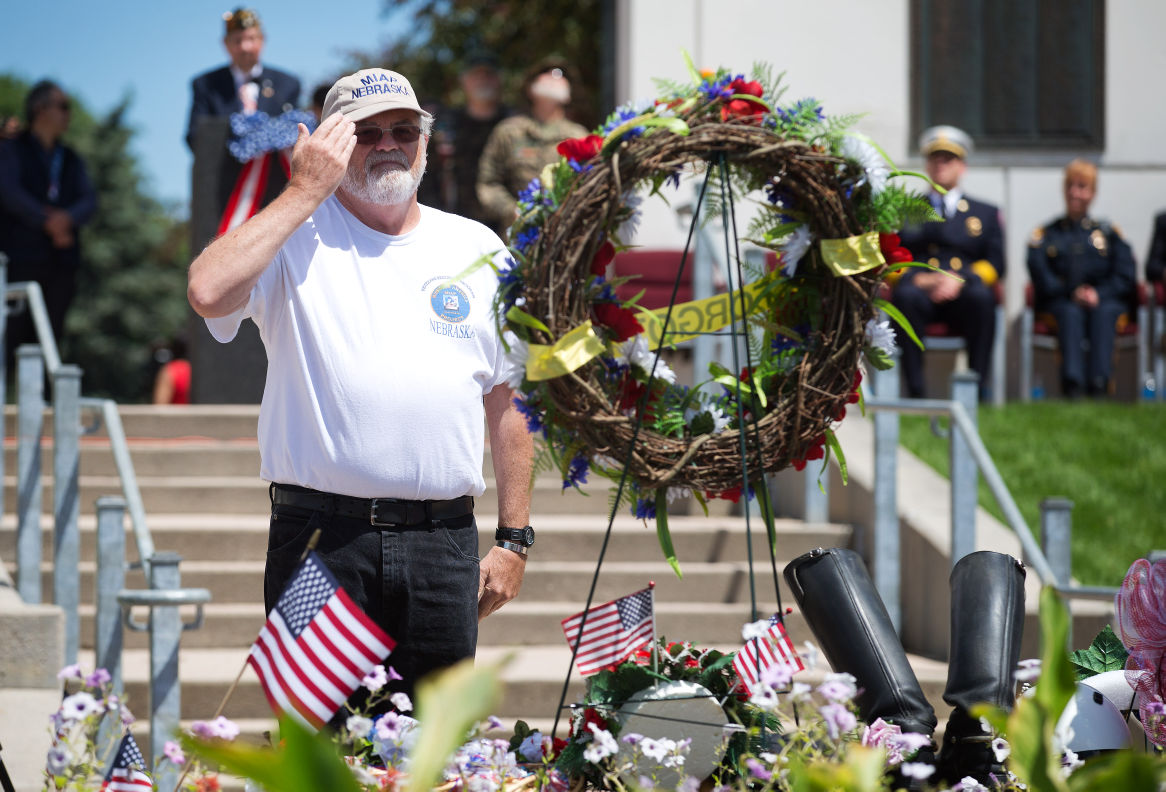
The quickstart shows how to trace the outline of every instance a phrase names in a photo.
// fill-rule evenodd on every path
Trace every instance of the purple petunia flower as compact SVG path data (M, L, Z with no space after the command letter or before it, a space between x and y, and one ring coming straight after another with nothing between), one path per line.
M585 455L579 454L574 457L570 463L562 487L564 490L572 486L578 487L581 483L586 483L589 466L589 460Z
M762 781L768 781L773 778L773 774L761 761L751 757L745 760L745 764L748 769L751 776Z

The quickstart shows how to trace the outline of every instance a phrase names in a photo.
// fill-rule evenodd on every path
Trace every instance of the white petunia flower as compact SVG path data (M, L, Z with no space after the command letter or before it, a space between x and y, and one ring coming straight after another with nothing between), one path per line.
M782 246L781 261L783 274L787 277L792 277L796 272L798 263L808 250L812 241L811 235L807 226L801 224L789 237Z
M883 352L890 357L896 348L896 340L894 331L890 326L889 320L880 320L873 318L866 323L865 330L866 340L868 345Z
M890 176L890 170L885 160L876 148L867 141L853 135L845 135L842 141L841 153L844 157L855 161L865 170L865 180L871 185L872 195L876 196L882 192Z

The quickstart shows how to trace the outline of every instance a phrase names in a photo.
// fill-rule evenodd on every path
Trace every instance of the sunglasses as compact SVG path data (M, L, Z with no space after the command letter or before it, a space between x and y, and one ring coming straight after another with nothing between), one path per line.
M419 126L402 124L384 128L368 126L357 128L354 133L358 144L363 145L374 145L379 144L385 134L389 134L396 143L404 144L416 142L420 138L421 130Z

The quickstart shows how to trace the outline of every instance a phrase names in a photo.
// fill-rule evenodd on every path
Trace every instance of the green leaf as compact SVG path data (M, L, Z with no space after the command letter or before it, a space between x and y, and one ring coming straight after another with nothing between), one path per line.
M826 433L827 445L838 460L840 475L843 486L846 486L848 478L846 460L841 446L833 430L827 429Z
M658 540L666 559L679 579L683 577L676 555L668 525L667 514L667 488L661 487L656 490L656 524Z
M485 266L492 265L493 259L503 250L498 250L488 253L483 253L481 256L452 278L445 281L438 286L439 289L463 280Z
M553 335L547 326L538 319L523 311L515 305L507 311L506 316L508 321L542 331L553 337Z
M501 698L500 669L507 659L496 665L476 667L472 657L453 666L423 678L418 684L416 698L418 718L422 721L418 739L410 754L410 769L405 792L429 792L436 787L449 758L462 743L473 724L488 717ZM326 785L315 789L330 789Z
M694 84L698 85L702 83L703 79L699 71L695 66L690 55L687 51L682 49L682 54L685 66Z
M885 350L871 346L864 347L864 353L867 360L874 368L881 371L885 371L893 368L894 362L890 355L887 354Z
M1076 677L1078 681L1104 672L1124 669L1128 652L1110 625L1107 624L1098 634L1088 648L1071 652L1070 658L1075 668Z
M873 305L877 308L882 310L904 330L920 349L924 348L923 344L908 321L899 309L886 300L881 298L874 298Z
M340 757L331 739L321 734L314 734L293 718L285 716L279 719L280 734L283 747L276 751L242 743L224 743L217 741L203 741L184 734L180 738L184 747L191 753L216 764L233 774L254 780L266 789L282 792L311 792L324 789L340 792L360 792L360 787L349 768Z

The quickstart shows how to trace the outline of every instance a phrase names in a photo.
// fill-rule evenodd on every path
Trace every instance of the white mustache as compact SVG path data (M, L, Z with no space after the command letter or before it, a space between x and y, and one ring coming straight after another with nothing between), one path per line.
M385 152L371 152L366 159L366 167L371 168L376 165L385 162L389 162L401 165L408 169L410 166L409 160L403 152L397 151L389 151Z

